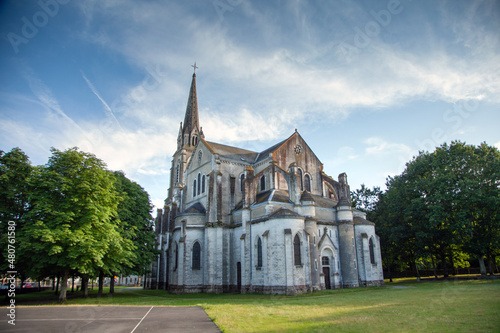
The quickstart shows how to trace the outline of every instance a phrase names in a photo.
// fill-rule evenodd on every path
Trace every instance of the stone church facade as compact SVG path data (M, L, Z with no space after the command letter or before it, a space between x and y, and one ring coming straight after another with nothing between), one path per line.
M295 294L315 290L378 285L383 284L383 278L379 236L375 235L375 224L366 220L365 214L351 207L349 186L346 173L341 173L336 180L324 173L322 163L297 131L284 140L261 152L257 152L207 141L199 124L195 73L193 75L184 121L180 126L176 151L173 155L169 190L163 209L159 209L156 221L158 247L161 253L153 266L149 287L164 289L179 293L196 292L251 292L281 294Z

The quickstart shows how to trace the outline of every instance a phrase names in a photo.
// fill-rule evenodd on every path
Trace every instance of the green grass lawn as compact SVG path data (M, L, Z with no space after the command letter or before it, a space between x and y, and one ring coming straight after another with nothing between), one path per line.
M489 280L418 282L407 280L402 280L379 287L333 290L297 296L287 296L224 294L202 294L172 295L162 290L118 289L114 295L106 294L99 298L95 296L95 290L89 299L76 298L67 300L68 305L90 304L95 305L127 305L202 306L218 326L225 332L409 332L500 332L500 280ZM54 297L52 291L36 294L18 295L16 304L20 305L29 300L33 304L49 297ZM57 304L57 299L53 298L52 304Z

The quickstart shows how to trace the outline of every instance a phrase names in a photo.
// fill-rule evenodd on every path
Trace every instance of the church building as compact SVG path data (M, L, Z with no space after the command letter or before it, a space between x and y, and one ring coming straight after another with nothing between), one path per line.
M196 74L193 74L184 120L180 125L176 151L173 155L168 196L156 219L156 232L160 254L153 266L149 287L169 290L176 293L209 292L228 292L282 294L291 295L315 290L383 285L382 265L379 238L375 232L375 225L366 219L366 214L351 207L350 192L346 173L342 173L335 179L324 173L322 163L297 130L284 140L261 152L257 152L210 141L204 135L199 122L196 86Z

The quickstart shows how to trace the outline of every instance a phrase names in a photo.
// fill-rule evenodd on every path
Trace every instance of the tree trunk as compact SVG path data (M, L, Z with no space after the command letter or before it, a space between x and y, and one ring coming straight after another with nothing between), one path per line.
M431 260L434 273L434 276L437 281L438 278L437 271L435 263L434 257L431 253Z
M443 270L444 278L447 278L449 276L448 272L447 263L447 259L445 254L443 252L442 256Z
M55 290L55 286L56 278L55 275L52 279L52 290L54 291Z
M480 267L480 271L481 275L487 275L486 270L486 269L483 256L479 256L478 259Z
M492 275L494 274L494 270L493 261L491 255L489 255L488 258L488 266L489 274Z
M67 289L68 285L67 284L67 280L69 276L69 272L68 271L64 271L66 272L63 272L61 284L61 290L59 296L59 301L63 304L66 300Z
M74 274L73 273L72 280L72 285L71 292L73 293L74 292L75 278Z
M60 277L58 274L56 281L56 286L55 293L56 295L59 294L59 289Z
M82 288L84 298L87 298L88 296L88 283L89 279L87 275L83 275L82 277L81 275L81 290Z
M104 280L104 272L101 270L100 269L99 275L99 279L98 292L98 296L102 296L103 292Z
M110 294L113 294L114 292L115 281L114 280L114 274L113 272L111 277L110 284Z

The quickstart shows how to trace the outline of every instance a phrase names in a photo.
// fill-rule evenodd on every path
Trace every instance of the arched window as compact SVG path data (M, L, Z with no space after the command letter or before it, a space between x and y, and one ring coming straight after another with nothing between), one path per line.
M240 191L243 192L244 192L244 184L245 174L242 174L240 177Z
M260 180L260 190L263 191L266 189L266 184L265 175L263 175Z
M196 197L197 183L196 178L193 183L193 197Z
M294 254L294 264L297 265L302 265L301 258L301 248L300 239L298 235L299 234L296 234L293 242Z
M202 178L202 193L205 193L205 175L203 175Z
M376 262L375 263L374 247L373 238L370 238L369 241L369 248L370 258L371 264L375 264Z
M306 174L304 178L304 183L305 191L311 192L311 178L309 174Z
M177 270L178 264L178 245L176 241L175 243L174 254L175 258L174 265L174 270Z
M301 192L303 189L303 173L301 169L299 167L298 172L300 188Z
M192 269L200 269L201 267L201 247L199 243L200 242L195 242L193 246L192 253Z
M197 194L198 196L201 192L201 175L199 172L198 177L198 181Z
M260 237L259 236L257 243L257 266L258 268L262 267L263 263L262 248L262 241Z

